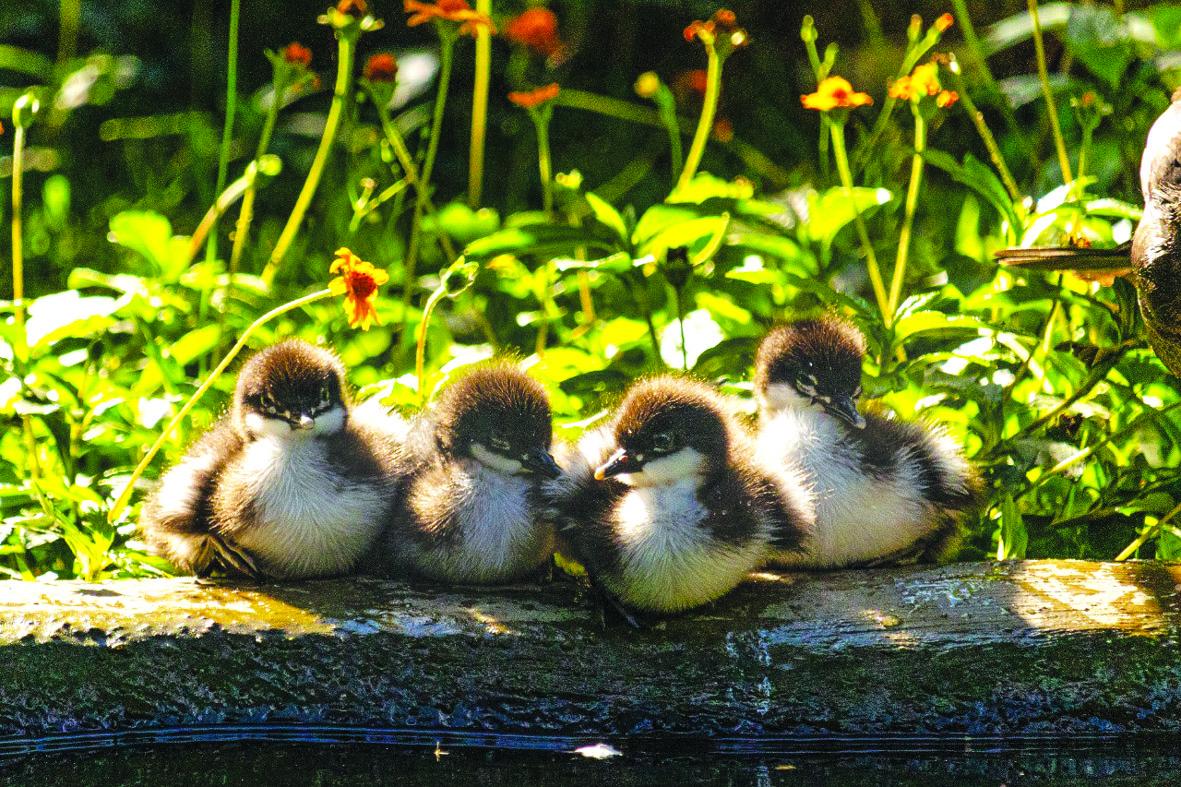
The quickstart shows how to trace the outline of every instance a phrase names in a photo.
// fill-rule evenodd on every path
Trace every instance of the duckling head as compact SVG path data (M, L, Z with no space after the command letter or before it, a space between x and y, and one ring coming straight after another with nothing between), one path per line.
M755 371L755 389L763 411L772 413L791 408L817 407L857 428L865 427L865 420L855 407L861 392L862 363L865 351L864 337L854 325L834 317L826 317L821 319L803 320L775 328L763 339L756 354Z
M490 365L468 373L452 384L443 392L435 407L436 440L441 451L448 456L470 458L493 470L506 475L538 475L555 479L562 473L550 452L552 437L552 413L544 388L521 371L509 365Z
M243 367L238 377L233 404L234 420L240 433L247 439L266 437L297 439L334 434L344 429L348 412L344 381L345 367L333 353L299 340L287 340L256 353Z
M595 479L616 478L630 486L649 486L671 483L703 476L726 464L731 446L731 419L715 392L705 384L673 377L660 377L638 383L632 387L619 408L614 427L615 451L595 472Z

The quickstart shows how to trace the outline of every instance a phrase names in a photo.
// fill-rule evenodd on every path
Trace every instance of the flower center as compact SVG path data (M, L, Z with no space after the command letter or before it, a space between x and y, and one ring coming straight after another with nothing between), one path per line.
M350 275L349 283L355 297L362 299L367 298L377 290L377 285L373 277L368 274L355 272Z

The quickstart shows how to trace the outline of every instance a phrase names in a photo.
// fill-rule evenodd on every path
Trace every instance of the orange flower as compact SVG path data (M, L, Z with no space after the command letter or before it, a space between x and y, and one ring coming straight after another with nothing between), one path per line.
M694 69L684 73L690 90L700 95L704 95L707 88L707 71L704 69Z
M854 91L850 82L842 77L836 76L831 76L826 78L819 84L816 92L800 96L804 108L826 112L835 109L849 109L873 104L873 99L867 93Z
M366 0L339 0L336 9L338 13L358 17L364 17L369 11Z
M563 45L558 33L558 21L556 15L547 8L535 7L527 10L508 22L504 31L505 36L513 42L525 46L546 57L552 56L562 49Z
M721 42L728 47L728 52L746 45L749 38L746 30L738 26L736 16L733 11L724 8L715 12L709 21L696 20L690 23L683 31L684 38L688 42L699 40L708 45Z
M557 82L528 91L513 91L508 94L508 98L513 104L526 109L531 109L554 99L559 95L560 88Z
M347 248L342 247L335 252L335 259L330 267L329 274L341 274L329 282L329 288L333 295L345 296L344 306L351 327L358 327L367 331L371 324L377 322L376 300L379 287L390 280L386 272L359 258Z
M950 13L944 13L934 21L934 27L938 32L943 33L954 24L954 16Z
M387 53L377 53L369 57L363 69L363 77L371 82L395 83L398 71L398 64L393 54Z
M460 23L459 33L474 36L480 27L484 27L492 33L496 32L490 18L473 10L466 0L440 0L436 3L421 2L420 0L404 0L404 11L411 15L407 21L408 27L414 27L435 20Z
M935 97L937 106L941 108L949 107L958 101L958 92L943 89L938 76L938 63L933 59L932 61L915 67L911 74L894 81L889 87L888 95L893 98L905 101L918 101L928 97Z
M308 67L312 59L312 51L298 42L291 42L282 50L281 55L284 61L290 64L304 67Z

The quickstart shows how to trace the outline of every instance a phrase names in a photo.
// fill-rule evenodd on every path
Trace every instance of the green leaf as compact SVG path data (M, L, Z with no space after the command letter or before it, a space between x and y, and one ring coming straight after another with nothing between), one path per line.
M1033 34L1032 20L1028 12L1024 10L995 23L984 32L981 42L986 55L990 55L1007 48L1031 39ZM1040 4L1039 11L1039 21L1044 32L1064 29L1067 24L1074 4L1066 2Z
M944 171L954 180L970 188L982 197L999 212L1008 225L1011 238L1015 238L1022 225L1021 219L1004 185L991 168L970 154L965 155L962 163L957 163L951 155L937 150L928 150L923 153L923 157L926 162Z
M31 50L9 45L0 45L0 71L15 71L39 79L44 79L52 76L54 68L53 61L45 55Z
M921 310L907 315L896 322L894 327L896 337L900 341L922 333L944 333L952 331L976 331L986 326L977 318L967 315L950 315L936 310Z
M465 202L454 201L442 206L435 214L424 216L422 224L423 231L432 234L445 233L460 243L470 243L493 233L500 227L499 214L494 210L485 207L474 211Z
M1105 5L1073 5L1071 10L1064 36L1064 42L1068 50L1093 74L1106 82L1113 88L1118 88L1122 77L1135 56L1133 45L1126 26L1113 8Z
M213 350L217 343L220 335L219 326L215 323L192 330L173 343L169 349L170 356L181 366L187 365L201 356Z
M562 272L573 270L597 270L619 274L624 273L633 267L633 260L630 254L622 251L617 253L593 260L582 260L563 257L553 259L556 270Z
M723 213L722 215L688 219L664 227L637 247L637 256L642 257L649 255L659 260L665 257L669 249L683 247L689 249L689 263L694 266L704 263L714 255L724 240L730 220L729 214Z
M681 203L700 203L712 198L739 199L750 199L753 195L753 185L747 180L728 181L706 172L699 172L685 186L676 188L668 197L666 202L670 204Z
M1021 559L1025 557L1028 544L1028 533L1025 526L1022 515L1011 494L1005 492L1000 508L1000 538L997 555L997 559Z
M113 315L122 306L122 300L106 296L93 296L83 297L74 289L37 298L30 304L26 326L29 348L36 349L50 345L66 338L88 337L103 332L115 322Z
M592 232L589 228L583 228L549 224L537 224L504 229L473 242L465 248L464 255L473 259L481 260L505 254L542 256L564 254L571 255L580 247L610 253L617 251L617 245Z
M187 259L187 240L180 238L174 239L170 222L166 217L152 211L124 211L113 216L109 223L108 240L138 253L151 265L168 280L175 280Z
M831 245L840 231L854 220L856 215L863 215L871 209L886 204L892 197L891 191L883 188L855 187L850 190L843 187L833 187L821 193L813 191L807 194L808 212L808 220L803 226L809 237L827 249Z
M625 221L620 213L611 205L593 192L587 192L584 196L593 213L595 219L601 224L613 231L621 243L627 244L628 239L628 233Z

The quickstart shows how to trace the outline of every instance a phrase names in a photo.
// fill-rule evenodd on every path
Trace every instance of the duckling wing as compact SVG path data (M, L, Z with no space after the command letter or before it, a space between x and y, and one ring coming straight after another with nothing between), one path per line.
M242 447L242 441L233 428L228 418L223 418L190 447L182 459L166 472L143 506L140 517L140 529L153 552L162 556L184 571L202 575L207 574L217 566L219 552L213 542L217 537L212 518L212 498L221 475L228 462Z

